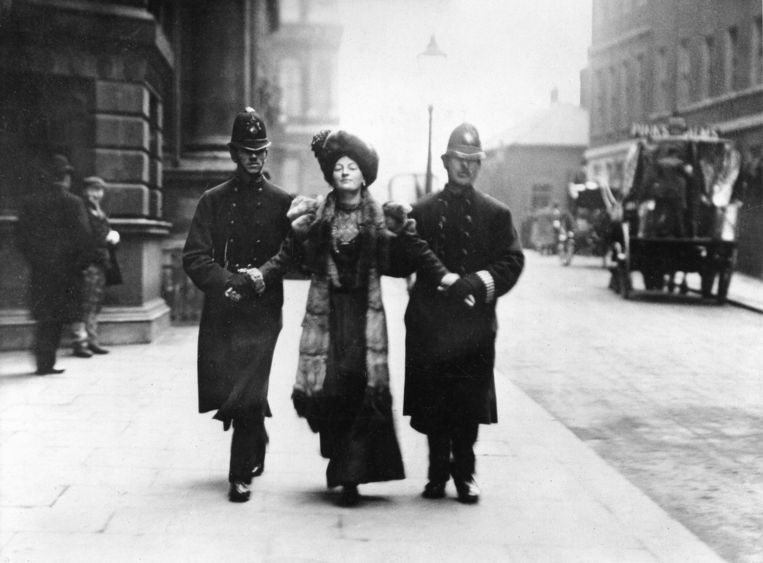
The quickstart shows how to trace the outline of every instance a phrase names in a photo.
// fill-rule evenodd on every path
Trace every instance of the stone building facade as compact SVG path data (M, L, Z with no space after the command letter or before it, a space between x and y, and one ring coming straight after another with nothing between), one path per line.
M30 345L32 322L25 309L26 265L15 250L14 233L19 201L35 189L41 159L52 150L66 153L75 169L74 181L90 175L102 176L109 186L104 203L114 228L122 234L119 256L125 283L108 289L102 318L102 334L104 343L149 342L170 322L170 310L162 296L164 249L173 224L193 211L167 191L180 185L197 192L228 175L232 169L230 158L219 155L229 137L232 117L243 105L256 105L268 112L269 42L278 25L277 0L222 0L214 2L167 0L126 0L107 2L83 0L7 0L0 5L0 247L0 348L21 348Z
M271 168L277 181L289 192L310 195L325 192L325 185L309 147L313 135L322 128L335 129L339 123L338 90L338 53L342 35L337 0L279 0L281 25L273 37L272 57L274 61L279 98L279 118L278 159Z
M761 28L762 2L754 0L593 0L593 34L588 67L583 73L582 98L591 109L590 145L586 153L589 164L589 176L617 188L621 186L624 158L630 145L632 124L664 123L674 112L684 117L689 127L710 127L736 142L743 156L748 183L745 204L740 212L738 269L763 277L763 178L760 173L763 154L763 32Z

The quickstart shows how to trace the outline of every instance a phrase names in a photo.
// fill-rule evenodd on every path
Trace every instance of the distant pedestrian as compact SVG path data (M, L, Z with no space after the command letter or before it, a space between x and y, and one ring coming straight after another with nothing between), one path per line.
M121 239L119 233L111 228L108 218L101 207L106 185L101 177L91 176L83 180L82 196L86 206L93 239L94 247L87 259L83 270L82 307L83 316L81 321L74 323L73 356L88 358L95 354L107 354L108 350L100 345L98 330L98 316L101 310L106 286L121 283L121 275L116 259L115 248Z
M247 108L235 117L229 149L237 168L234 177L206 191L199 200L183 251L184 269L193 282L204 292L204 304L200 323L198 349L199 412L217 411L214 418L222 421L225 430L233 426L229 473L229 499L235 503L249 500L251 479L264 470L265 450L268 439L263 418L271 415L267 399L269 377L274 350L282 325L283 286L280 280L269 285L262 295L256 295L263 282L258 268L278 251L290 228L286 214L292 200L287 193L264 178L262 173L271 143L267 136L266 125L254 109Z
M57 154L51 156L50 171L43 183L42 189L35 192L24 202L20 210L17 231L18 247L30 266L29 301L30 312L36 321L34 340L34 353L36 361L36 375L59 374L65 370L55 368L56 356L64 325L77 321L81 318L82 267L93 246L90 226L85 207L81 199L69 192L71 186L73 169L65 155Z
M387 329L381 291L381 275L391 272L391 265L404 258L419 267L421 276L431 278L436 285L448 272L416 234L403 206L396 204L379 205L370 194L369 187L376 180L379 160L375 150L355 135L340 130L316 134L312 144L325 180L332 188L325 198L314 200L301 197L295 200L289 214L295 234L270 264L262 267L266 285L284 270L284 264L296 261L309 268L311 279L299 350L299 365L292 397L296 410L320 436L320 454L329 460L326 472L328 488L342 487L340 504L352 507L361 499L357 485L404 478L403 462L394 429L387 357Z
M442 295L443 287L420 278L414 285L406 313L406 370L404 414L411 416L411 427L427 435L429 450L428 482L423 493L424 498L436 499L444 496L446 483L452 475L461 503L478 502L480 492L474 479L475 461L473 447L477 439L479 424L497 423L497 410L493 372L494 368L496 331L496 300L515 285L524 267L524 257L510 211L505 205L475 189L474 184L484 157L478 133L474 126L464 123L453 130L442 160L448 175L448 182L443 191L426 196L414 205L411 215L417 222L417 229L449 270L461 276L447 287L446 300ZM476 302L472 307L466 306L463 301L470 296Z

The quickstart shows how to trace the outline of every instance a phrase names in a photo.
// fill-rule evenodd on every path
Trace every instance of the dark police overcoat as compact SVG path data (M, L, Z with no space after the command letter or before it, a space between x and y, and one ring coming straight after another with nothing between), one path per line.
M259 267L278 251L290 228L286 214L292 199L285 191L264 179L248 183L236 176L230 180L205 192L198 203L183 252L184 269L190 278L205 294L198 339L198 388L200 413L218 409L215 417L227 423L237 416L269 413L267 398L269 375L273 353L282 324L283 285L280 279L270 282L263 295L250 297L236 303L225 297L226 284L238 267Z
M497 423L497 412L493 374L497 325L495 309L497 297L507 293L517 281L524 266L524 257L509 207L488 196L469 187L464 197L457 197L447 185L444 191L427 196L415 204L411 215L417 222L417 229L449 270L462 276L486 271L495 285L489 296L487 288L483 283L477 293L475 306L470 308L459 299L444 296L430 280L419 279L412 290L405 316L406 328L406 373L404 403L404 414L410 415L412 428L428 433L454 423Z
M86 264L86 257L91 254L94 246L85 206L81 199L60 187L51 186L27 199L20 209L17 231L17 246L30 265L30 280L28 291L30 312L37 321L56 321L66 323L80 320L82 315L81 289L83 268Z

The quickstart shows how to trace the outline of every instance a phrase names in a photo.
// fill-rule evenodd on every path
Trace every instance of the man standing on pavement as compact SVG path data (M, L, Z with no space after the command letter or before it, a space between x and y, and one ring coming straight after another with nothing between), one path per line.
M205 294L198 339L198 384L200 413L217 410L214 418L223 421L224 431L233 426L229 473L229 500L242 503L249 499L251 479L264 469L265 448L268 440L263 418L271 415L267 399L269 377L274 349L282 326L283 287L281 281L268 284L266 291L258 268L278 251L290 228L286 214L292 200L287 193L262 176L270 144L264 122L254 109L248 107L235 117L229 149L237 168L233 178L205 192L199 201L183 252L183 262L186 273Z
M411 215L416 221L418 231L450 271L454 273L453 278L438 287L422 279L414 285L406 313L406 370L404 414L411 416L411 427L427 435L429 450L428 482L423 493L424 498L435 499L444 497L446 483L452 475L461 503L476 503L480 493L474 479L475 461L473 447L477 439L479 425L498 422L493 370L497 324L495 310L497 298L506 293L516 284L524 265L524 257L510 210L503 204L473 188L484 156L477 129L473 125L464 123L453 130L442 159L449 180L442 192L428 195L414 205Z
M73 168L63 154L54 154L51 158L49 176L44 179L42 189L29 197L20 210L17 231L18 248L30 265L30 280L29 287L30 311L36 322L34 340L34 351L37 375L57 374L65 370L55 368L56 354L61 338L64 325L81 319L81 303L82 269L93 246L89 222L84 204L81 199L69 192Z

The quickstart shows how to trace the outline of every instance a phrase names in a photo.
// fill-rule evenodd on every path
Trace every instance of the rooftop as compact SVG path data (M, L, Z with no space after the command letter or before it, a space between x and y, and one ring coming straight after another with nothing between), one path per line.
M505 131L487 144L487 150L509 145L554 146L587 146L589 142L589 115L587 110L579 106L563 102L553 101L549 106L530 115Z

